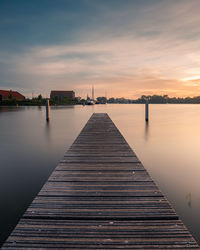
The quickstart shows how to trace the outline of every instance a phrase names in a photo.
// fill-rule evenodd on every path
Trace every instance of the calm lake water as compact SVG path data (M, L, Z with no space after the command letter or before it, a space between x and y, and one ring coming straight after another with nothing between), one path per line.
M45 120L45 107L0 107L0 182L0 239L2 243L8 236L25 210L39 191L65 152L72 143L93 112L107 112L127 141L136 153L157 184L166 196L194 237L200 243L200 105L175 105L171 104L157 105L150 105L150 119L148 127L144 120L144 105L128 104L106 104L108 105L82 106L52 107L50 111L50 122L47 124Z

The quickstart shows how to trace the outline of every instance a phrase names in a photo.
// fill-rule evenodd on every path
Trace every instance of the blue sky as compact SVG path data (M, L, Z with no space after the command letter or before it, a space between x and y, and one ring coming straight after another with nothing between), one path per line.
M145 94L167 94L174 96L198 95L200 90L200 54L199 50L200 44L200 0L194 0L75 0L23 0L0 0L0 88L17 90L30 97L33 91L35 95L42 93L45 97L53 89L75 90L76 94L84 97L90 90L92 85L95 85L96 95L104 95L105 91L111 96L122 96L132 98Z

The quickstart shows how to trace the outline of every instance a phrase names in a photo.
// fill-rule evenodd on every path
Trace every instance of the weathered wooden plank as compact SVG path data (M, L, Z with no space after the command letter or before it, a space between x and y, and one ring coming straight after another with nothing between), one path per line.
M65 155L63 160L61 160L61 162L68 163L73 163L73 162L77 163L81 162L86 163L88 162L93 163L127 163L136 163L140 161L135 156L129 157L109 157L103 156L105 157L92 156L92 155L89 157L82 157L84 156L76 157L77 156L72 157Z
M49 178L46 183L33 201L4 245L2 249L72 249L199 249L198 245L178 217L176 213L162 193L155 184L137 157L107 114L93 114L88 122Z
M59 170L63 171L72 170L92 170L101 171L105 170L110 171L119 171L117 170L123 171L127 171L144 170L146 171L143 166L140 162L136 163L113 163L115 164L109 163L94 163L96 164L90 163L59 163L55 170L55 171Z
M93 190L104 191L125 191L132 190L130 191L139 190L157 190L157 187L154 185L139 185L141 186L135 185L127 185L122 187L118 186L106 185L102 186L98 185L99 186L93 185L88 186L82 185L66 185L66 183L64 182L55 182L57 183L48 182L43 188L43 190L51 190L49 189L56 190L54 189L63 190L77 190L81 191L84 190L88 190L95 191Z

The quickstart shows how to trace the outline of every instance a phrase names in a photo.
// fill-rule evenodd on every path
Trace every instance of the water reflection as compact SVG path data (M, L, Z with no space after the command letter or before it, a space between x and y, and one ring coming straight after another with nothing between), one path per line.
M55 110L64 110L69 109L73 109L76 107L74 105L60 106L54 105L56 106L50 106L50 109Z
M190 193L189 192L186 196L187 204L190 209L192 205L192 194Z
M149 135L149 122L147 121L145 121L145 128L144 137L145 141L148 141Z
M50 122L46 124L45 107L0 107L0 122L1 126L0 133L0 156L1 160L0 167L0 203L3 204L0 209L0 242L7 237L9 231L16 221L17 216L20 216L31 201L31 199L40 189L48 176L62 157L67 148L70 146L93 112L107 112L130 145L134 149L148 171L172 204L180 217L194 235L199 241L200 223L200 216L199 212L200 204L199 194L200 186L200 159L199 155L200 141L200 132L199 128L200 120L200 105L152 105L151 110L151 120L146 124L144 120L143 105L131 105L106 104L108 105L80 106L51 106L50 111ZM14 211L15 203L19 204L18 211Z
M24 107L14 106L0 106L0 114L4 112L13 112L20 111L24 111Z
M51 142L51 127L50 120L48 120L47 122L46 120L45 129L45 134L48 144Z

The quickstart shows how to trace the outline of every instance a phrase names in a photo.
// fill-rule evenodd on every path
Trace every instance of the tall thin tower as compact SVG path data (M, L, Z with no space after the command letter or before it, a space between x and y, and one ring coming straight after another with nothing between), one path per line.
M94 100L94 86L92 86L92 100Z

